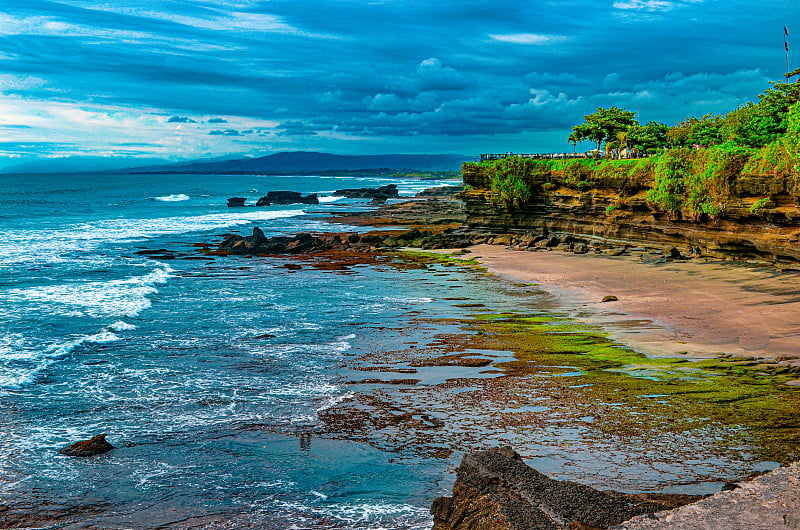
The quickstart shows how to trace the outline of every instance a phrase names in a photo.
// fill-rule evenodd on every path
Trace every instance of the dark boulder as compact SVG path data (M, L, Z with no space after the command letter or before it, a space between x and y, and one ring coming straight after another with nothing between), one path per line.
M253 242L256 246L266 242L267 238L261 229L257 227L254 227L252 237Z
M83 440L61 449L60 454L67 456L86 457L101 454L113 450L115 447L105 440L107 434L101 434L95 436L88 440Z
M298 192L288 191L270 191L267 195L258 199L256 206L269 206L273 204L283 205L288 204L320 204L316 193L305 196Z
M696 501L700 497L685 495L650 494L627 494L611 491L600 491L574 482L554 480L526 465L520 456L509 447L489 449L465 455L458 469L452 497L441 497L434 500L431 510L434 520L434 530L511 530L583 528L608 528L638 515L669 509Z
M335 191L333 195L348 198L373 199L377 197L394 198L399 197L399 193L396 184L391 184L375 188L344 189Z
M232 197L227 199L227 206L230 207L241 207L245 206L245 204L246 198L242 197Z
M664 250L665 257L669 259L676 260L684 259L684 257L676 247L672 246Z

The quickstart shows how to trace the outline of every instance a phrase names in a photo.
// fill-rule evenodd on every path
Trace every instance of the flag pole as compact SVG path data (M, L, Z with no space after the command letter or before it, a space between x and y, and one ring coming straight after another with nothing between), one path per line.
M787 27L784 27L784 39L786 59L786 72L785 76L787 85L789 82L789 76L790 78L789 71L789 50L788 39L789 33Z

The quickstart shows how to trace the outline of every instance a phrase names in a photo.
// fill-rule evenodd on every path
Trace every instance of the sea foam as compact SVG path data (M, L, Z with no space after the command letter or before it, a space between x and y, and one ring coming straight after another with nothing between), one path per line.
M171 194L171 195L156 197L149 197L150 201L151 200L162 202L177 202L186 201L190 199L189 195L183 194Z
M293 210L271 211L258 210L248 212L242 211L194 216L181 216L146 219L114 219L80 223L52 230L12 230L0 231L0 265L6 265L22 263L61 263L75 260L69 253L90 251L109 243L124 243L141 241L158 236L221 229L258 221L267 221L304 215L304 210Z
M65 342L52 344L43 348L30 344L25 338L18 334L11 335L0 338L0 389L19 389L34 383L41 372L57 360L66 356L79 347L89 344L100 344L118 341L120 337L106 328L95 333L79 336Z
M142 276L104 281L74 282L17 289L12 289L0 294L0 299L15 301L23 300L29 303L38 303L38 309L56 313L66 316L77 316L81 313L93 317L134 317L151 306L150 296L159 292L155 285L164 284L174 271L167 264L159 263L156 269Z

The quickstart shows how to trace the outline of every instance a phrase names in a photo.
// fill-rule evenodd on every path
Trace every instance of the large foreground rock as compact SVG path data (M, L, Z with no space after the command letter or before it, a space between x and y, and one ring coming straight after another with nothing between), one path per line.
M654 515L637 517L615 528L627 530L659 530L663 529L686 530L702 529L707 530L757 530L800 529L800 463L796 463L788 467L780 468L748 482L740 483L738 488L732 491L725 491L695 503L672 510L658 513Z
M551 479L525 464L520 456L508 446L467 454L458 469L452 497L440 497L435 500L431 509L434 519L434 530L509 530L610 528L636 516L673 508L700 499L696 496L655 494L627 494L611 491L599 491L587 486L572 482Z

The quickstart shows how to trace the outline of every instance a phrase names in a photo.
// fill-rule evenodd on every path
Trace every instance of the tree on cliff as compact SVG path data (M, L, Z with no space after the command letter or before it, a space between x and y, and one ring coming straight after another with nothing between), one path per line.
M635 124L628 128L626 135L627 142L627 146L639 151L646 152L661 148L667 145L667 136L668 126L663 123L652 121L643 126L638 124Z
M600 150L604 141L615 139L619 133L627 131L628 128L637 123L634 113L614 106L610 108L599 108L596 112L584 116L585 121L573 128L572 136L579 141L588 140L597 144L597 149Z

